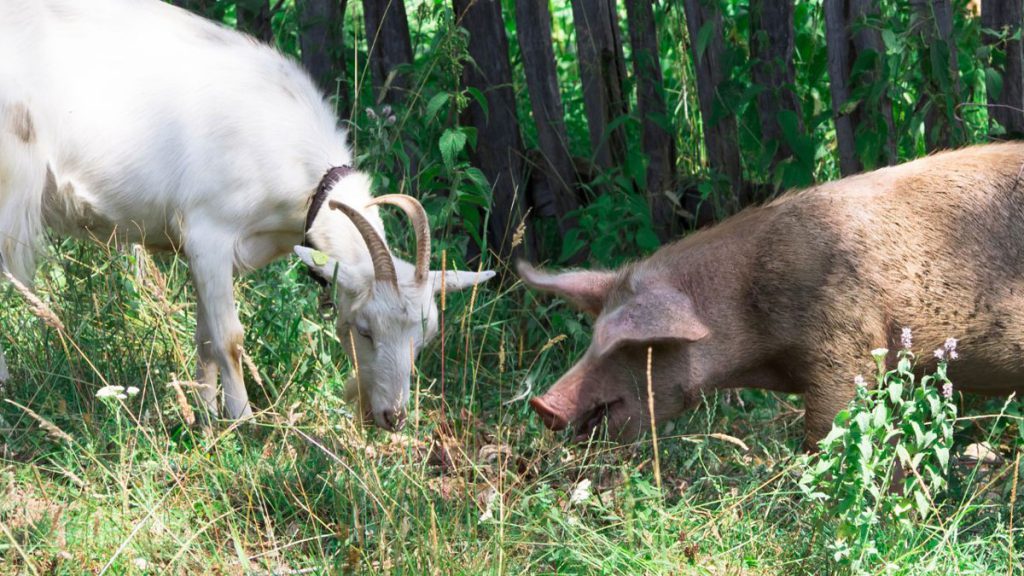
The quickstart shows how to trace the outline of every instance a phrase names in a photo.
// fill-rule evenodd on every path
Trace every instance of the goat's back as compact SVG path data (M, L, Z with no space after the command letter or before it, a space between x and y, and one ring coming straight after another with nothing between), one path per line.
M96 228L140 231L131 240L177 235L185 221L216 217L236 228L270 232L290 227L326 167L350 163L350 154L334 114L308 76L296 63L246 36L156 0L8 0L0 4L0 106L18 104L29 108L51 176L44 203L50 207L46 223L74 234L91 222Z

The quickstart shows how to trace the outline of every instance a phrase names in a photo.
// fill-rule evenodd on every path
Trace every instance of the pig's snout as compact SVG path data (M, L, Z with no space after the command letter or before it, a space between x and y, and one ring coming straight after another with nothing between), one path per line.
M554 431L559 431L568 427L569 423L569 418L555 408L541 397L532 397L529 402L531 407L538 415L546 427Z

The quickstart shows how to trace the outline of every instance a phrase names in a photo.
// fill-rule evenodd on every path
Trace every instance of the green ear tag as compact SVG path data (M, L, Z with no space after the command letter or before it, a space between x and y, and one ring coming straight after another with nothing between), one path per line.
M325 266L328 262L329 259L327 255L317 250L312 250L311 253L312 259L315 265L320 266Z

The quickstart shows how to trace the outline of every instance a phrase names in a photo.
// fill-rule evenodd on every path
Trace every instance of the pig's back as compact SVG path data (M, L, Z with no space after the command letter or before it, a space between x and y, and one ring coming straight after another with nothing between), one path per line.
M891 345L893 332L906 325L915 333L915 353L928 354L949 336L959 338L962 359L951 371L963 388L993 391L1024 387L1024 156L1024 144L1005 143L941 153L909 163L841 180L783 198L776 204L793 235L789 241L811 247L811 277L802 278L803 283L816 282L835 293L820 299L823 307L849 307L867 318L879 312ZM843 316L849 311L825 310L816 315L823 321ZM782 251L800 251L795 244Z

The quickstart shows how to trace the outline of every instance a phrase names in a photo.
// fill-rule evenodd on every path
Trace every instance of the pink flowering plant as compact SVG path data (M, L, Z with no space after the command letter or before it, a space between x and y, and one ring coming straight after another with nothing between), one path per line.
M913 545L914 524L936 514L937 499L946 491L954 427L957 411L953 396L953 385L947 375L948 362L957 359L956 340L951 338L933 354L937 362L934 372L917 379L915 372L916 357L911 351L911 330L904 328L895 369L886 371L885 360L889 350L877 349L872 352L877 368L873 386L869 387L863 376L855 378L856 394L850 405L836 416L831 432L819 444L820 452L809 457L800 485L805 495L817 504L822 526L833 534L828 545L835 561L855 574L873 573L886 558L893 558Z

